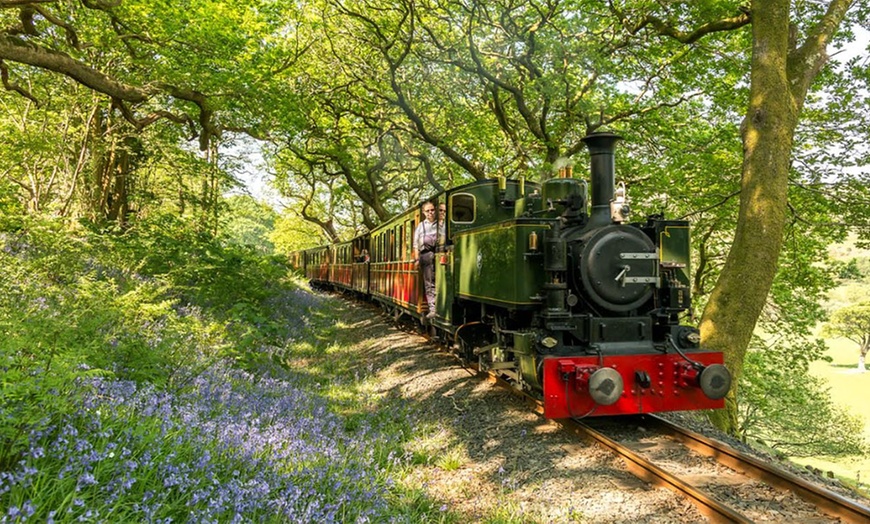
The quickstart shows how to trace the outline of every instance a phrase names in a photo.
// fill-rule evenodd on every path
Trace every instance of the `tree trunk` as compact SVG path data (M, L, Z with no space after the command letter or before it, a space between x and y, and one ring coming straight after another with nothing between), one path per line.
M131 211L129 205L133 179L139 157L142 155L142 145L138 136L126 126L114 122L110 111L104 114L96 109L89 122L89 136L86 144L94 158L94 164L90 176L84 177L83 189L86 196L86 212L90 219L96 222L109 221L124 227Z
M768 0L761 9L753 2L752 13L753 42L749 107L741 128L744 154L739 213L734 240L717 284L704 311L700 327L704 347L724 352L726 364L734 375L733 387L726 398L726 409L713 413L710 417L718 427L732 434L738 430L736 397L745 354L758 318L764 306L776 272L786 218L788 173L794 131L797 123L797 112L786 73L789 44L789 0Z
M726 398L726 409L711 413L711 420L721 429L734 435L738 431L737 408L738 386L743 369L744 358L758 318L765 304L774 279L786 221L788 176L794 133L807 92L826 61L826 47L854 0L832 0L824 17L806 33L806 40L799 48L791 41L790 0L754 0L751 6L753 47L752 51L749 106L741 128L744 152L739 213L735 237L722 272L702 316L701 327L702 342L708 349L724 351L726 363L734 375L733 387Z
M115 151L112 164L105 181L106 187L104 208L105 218L111 222L116 222L119 226L124 227L129 209L128 187L132 174L130 154L126 149L120 149Z

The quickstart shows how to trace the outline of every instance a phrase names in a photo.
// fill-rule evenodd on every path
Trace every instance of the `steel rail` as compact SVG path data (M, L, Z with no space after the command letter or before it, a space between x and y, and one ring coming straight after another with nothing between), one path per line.
M870 522L870 507L864 506L822 487L811 483L790 472L707 437L674 424L657 416L647 415L652 421L662 429L688 447L701 454L713 458L720 463L756 479L763 481L777 488L790 491L807 501L815 504L820 511L847 522L864 523Z
M595 441L610 449L625 460L630 473L647 482L668 488L690 499L701 513L709 518L711 522L734 523L752 523L752 520L674 475L660 468L634 451L586 425L581 422L569 419L552 421L584 439ZM487 373L488 380L521 396L533 410L542 415L544 403L515 388L509 383L492 373Z
M660 468L634 451L590 427L582 423L571 420L559 420L558 423L568 430L585 438L594 440L615 452L625 460L629 471L637 477L647 482L668 488L689 498L695 505L700 512L715 522L752 523L753 521L736 510L714 498L676 476Z
M658 416L646 414L654 425L691 449L741 473L767 483L776 488L790 491L801 498L813 504L822 512L847 522L870 523L870 509L822 487L811 483L791 473L702 435L676 425ZM610 449L625 459L630 472L642 480L666 487L689 498L700 512L715 522L752 523L750 519L675 476L663 470L637 453L581 422L567 419L554 421L569 431L589 440L593 440ZM544 413L543 402L518 389L492 371L480 371L476 363L464 362L465 367L486 375L487 380L509 390L525 401L528 407L540 415Z

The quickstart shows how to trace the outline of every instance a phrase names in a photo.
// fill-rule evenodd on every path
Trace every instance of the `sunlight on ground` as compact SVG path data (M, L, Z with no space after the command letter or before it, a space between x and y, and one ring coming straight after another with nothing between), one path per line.
M810 368L813 375L823 379L828 383L833 401L839 406L846 409L852 414L862 417L865 423L864 432L865 440L870 441L870 403L865 399L870 389L870 371L861 373L857 368L858 350L855 343L843 338L825 339L829 347L828 354L833 360L832 362L814 362ZM870 481L870 456L862 458L843 459L833 462L821 459L803 459L794 461L803 465L811 465L824 471L834 471L835 474L854 481L858 479L866 486Z

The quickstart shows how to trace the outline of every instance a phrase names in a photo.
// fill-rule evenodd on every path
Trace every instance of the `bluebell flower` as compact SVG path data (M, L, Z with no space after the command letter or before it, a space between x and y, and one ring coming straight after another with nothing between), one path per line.
M76 487L88 486L96 484L97 482L93 474L89 472L86 472L79 476L78 481L78 486Z
M330 413L323 400L279 378L254 376L221 363L191 378L188 389L176 392L158 391L151 386L138 387L131 382L94 379L91 384L95 395L85 399L87 409L76 415L76 423L65 423L41 453L69 461L59 476L77 474L77 485L96 500L116 501L135 485L138 472L155 476L164 491L146 490L139 501L129 506L141 521L157 521L171 497L186 503L191 522L222 522L265 511L289 521L336 521L343 514L362 522L369 521L387 506L384 497L392 483L375 480L380 470L365 463L373 457L372 444L383 438L367 424L361 424L355 435L346 433L341 419ZM137 451L134 458L131 449L140 449L135 431L116 431L102 425L102 418L120 413L146 413L159 418L165 439L155 443L164 447ZM188 462L168 450L191 448L202 450ZM108 459L110 464L101 464L99 483L90 468ZM239 466L223 470L228 459ZM42 457L38 451L29 455L34 460ZM87 432L77 431L76 425L90 428ZM80 497L73 503L77 508L84 504ZM341 492L329 492L330 485ZM85 515L80 508L74 515Z

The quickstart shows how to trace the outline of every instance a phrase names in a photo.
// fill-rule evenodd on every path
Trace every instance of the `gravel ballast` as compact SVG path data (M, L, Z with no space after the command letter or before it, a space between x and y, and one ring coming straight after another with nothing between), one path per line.
M419 447L421 456L406 481L443 505L445 509L463 516L470 522L497 519L519 522L695 523L709 521L689 501L667 489L649 485L630 474L621 459L599 446L584 442L534 413L519 399L461 366L458 360L421 336L396 327L375 308L364 305L350 305L368 315L350 314L357 320L349 327L359 333L360 367L375 375L376 395L404 398L417 407L420 421L433 426L427 441L412 444ZM713 430L696 421L694 429L709 435Z

